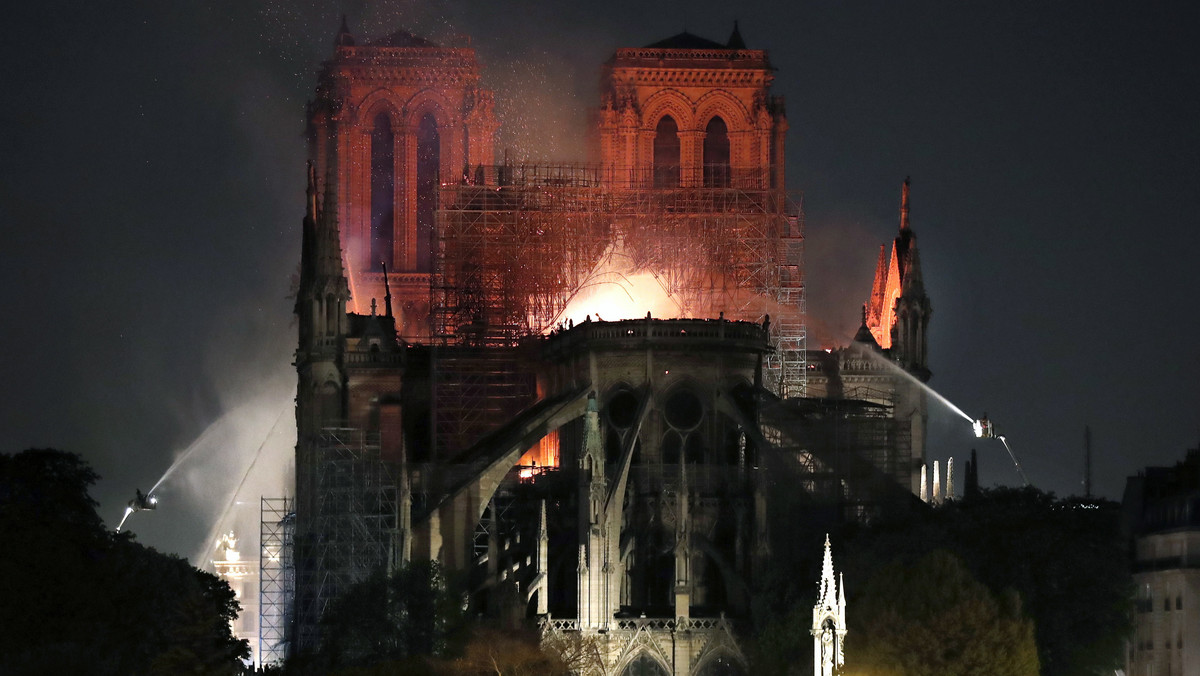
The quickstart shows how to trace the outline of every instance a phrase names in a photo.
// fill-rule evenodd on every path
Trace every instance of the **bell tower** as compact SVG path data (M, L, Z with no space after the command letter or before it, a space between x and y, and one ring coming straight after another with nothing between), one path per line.
M309 104L308 129L309 152L320 176L335 175L337 213L354 311L365 315L372 299L384 297L382 264L393 271L401 334L411 340L428 337L429 291L437 239L436 222L439 186L473 180L477 172L493 163L496 126L492 92L480 87L479 69L474 50L468 46L445 47L402 30L360 45L343 21L332 58L322 65L315 99Z
M601 84L602 100L595 129L598 157L613 188L733 187L757 190L784 188L784 140L787 128L783 97L770 94L774 73L765 50L747 49L737 24L725 45L685 32L643 47L618 49L604 67Z

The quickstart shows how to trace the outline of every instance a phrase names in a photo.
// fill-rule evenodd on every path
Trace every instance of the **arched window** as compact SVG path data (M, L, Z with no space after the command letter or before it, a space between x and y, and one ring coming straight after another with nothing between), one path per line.
M395 184L394 137L389 116L381 112L374 120L371 136L370 231L370 257L365 266L369 270L378 270L381 262L392 264L395 221Z
M431 113L422 117L418 126L416 144L417 157L416 179L417 202L416 207L416 272L428 272L432 271L434 221L437 205L437 191L440 181L440 136L436 121Z
M680 180L681 149L677 123L671 116L665 116L657 123L653 146L654 162L653 187L678 187Z
M655 660L647 654L642 653L625 667L621 676L668 676L668 672Z
M703 147L703 170L704 186L709 187L728 187L730 183L730 146L727 127L721 117L713 117L706 127L706 134Z

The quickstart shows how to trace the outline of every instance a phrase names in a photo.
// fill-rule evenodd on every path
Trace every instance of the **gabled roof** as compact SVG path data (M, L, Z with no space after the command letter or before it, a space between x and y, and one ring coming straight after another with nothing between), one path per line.
M645 48L662 49L732 49L726 45L689 33L686 30L678 34L651 44Z

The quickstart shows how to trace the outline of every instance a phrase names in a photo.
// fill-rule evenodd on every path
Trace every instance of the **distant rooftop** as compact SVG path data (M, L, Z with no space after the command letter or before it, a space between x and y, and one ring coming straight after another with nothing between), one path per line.
M439 47L436 43L403 30L398 30L388 35L383 37L368 41L366 46L377 47L397 48L404 47Z
M733 30L727 42L722 43L692 34L685 30L675 35L645 46L646 49L679 49L728 50L743 50L747 48L739 28L737 21L735 21Z

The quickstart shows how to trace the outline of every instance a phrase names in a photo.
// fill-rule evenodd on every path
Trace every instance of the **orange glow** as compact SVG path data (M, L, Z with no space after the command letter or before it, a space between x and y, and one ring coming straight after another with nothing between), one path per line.
M679 304L667 295L666 291L654 276L648 272L624 274L614 272L604 274L577 293L562 312L558 321L562 322L570 320L577 324L592 316L592 320L611 321L644 318L648 312L659 318L680 318L684 316Z
M342 258L342 265L350 293L350 299L347 304L347 312L358 314L364 314L364 308L360 307L360 297L357 290L356 275L357 269L348 252L349 247L343 245Z
M559 433L557 429L551 431L542 438L521 457L517 464L523 468L520 472L521 478L525 479L533 476L539 469L548 467L557 468L560 463Z
M880 326L873 330L877 341L882 348L887 349L892 346L892 329L895 323L895 304L901 292L899 268L897 255L894 245L893 247L887 273L887 279L884 294L885 301L882 310L882 320Z
M682 318L687 317L679 301L671 296L661 280L648 270L639 268L625 251L623 241L619 240L610 244L603 257L580 287L568 301L565 307L547 329L570 320L577 324L591 316L593 321L611 321L644 318L648 312L656 318Z

